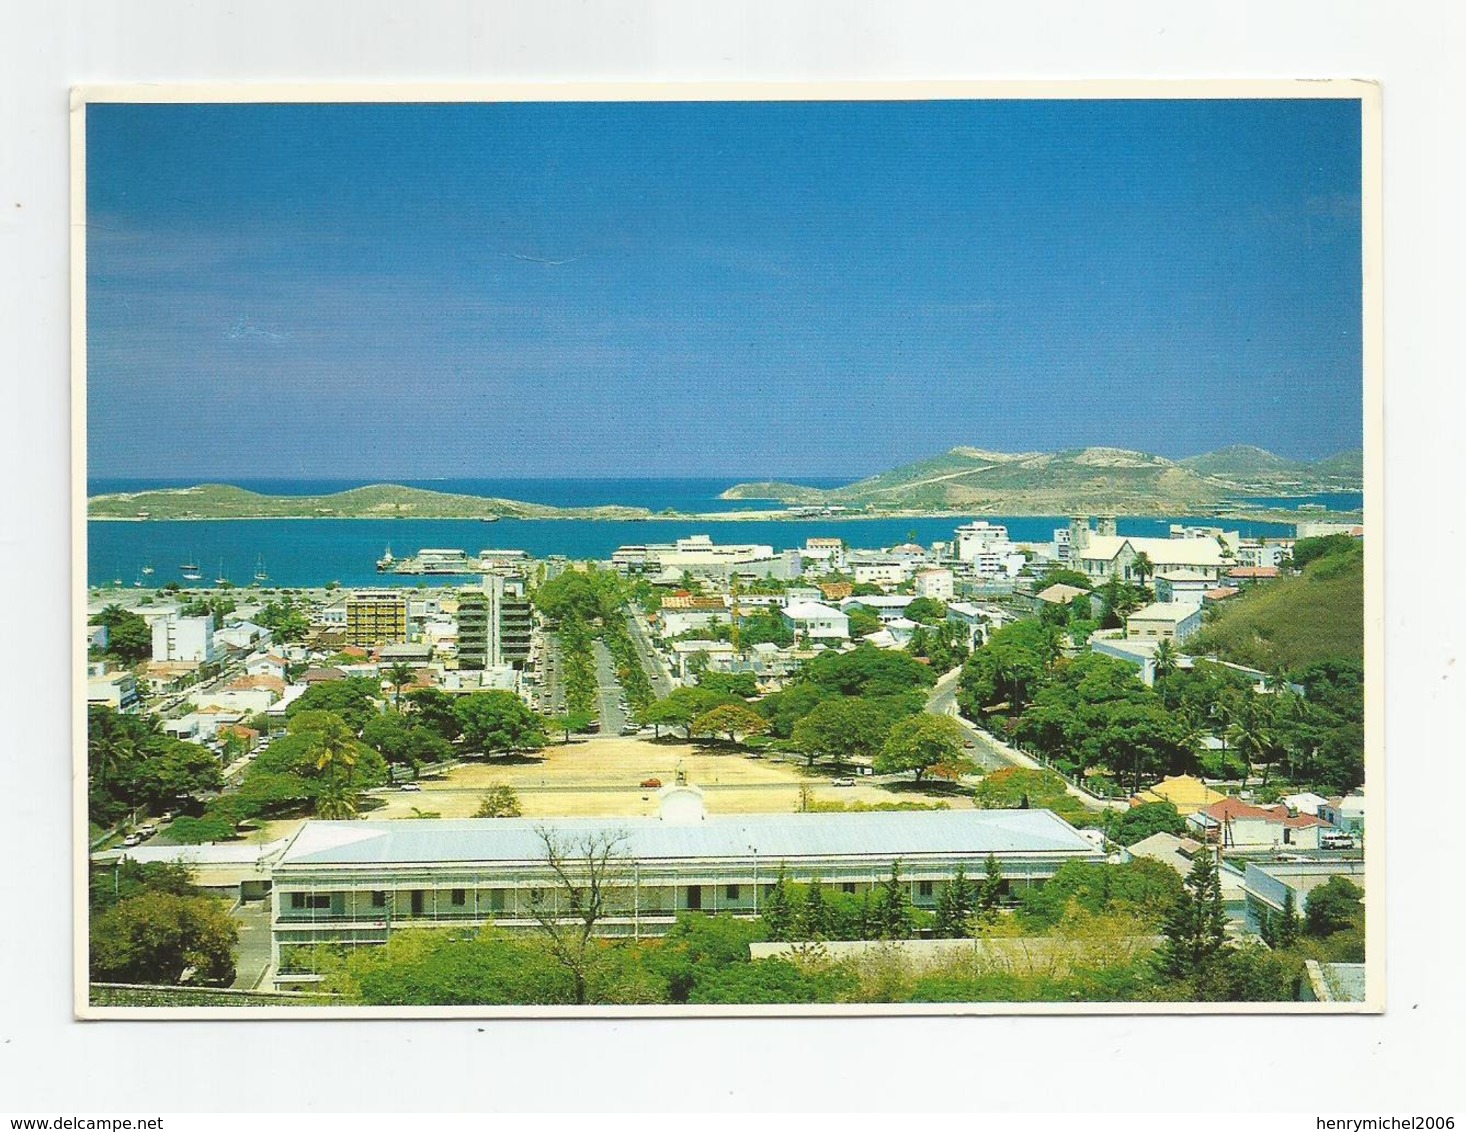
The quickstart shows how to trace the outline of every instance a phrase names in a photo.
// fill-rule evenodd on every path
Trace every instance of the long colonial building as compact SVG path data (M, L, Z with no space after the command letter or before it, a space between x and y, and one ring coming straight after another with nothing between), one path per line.
M598 931L608 935L658 935L670 929L679 913L694 911L754 916L782 872L790 882L819 881L845 893L863 894L889 878L895 864L915 906L932 908L960 865L970 878L981 878L989 855L997 859L1007 885L1042 883L1067 861L1104 861L1102 849L1047 810L898 812L708 816L695 787L664 788L660 816L618 819L476 819L472 820L307 822L272 865L272 925L275 968L282 983L301 970L298 957L314 944L384 944L393 932L425 926L532 926L546 911L569 913L563 881L556 877L555 862L578 883L590 873L592 858L605 857L603 879L612 896Z

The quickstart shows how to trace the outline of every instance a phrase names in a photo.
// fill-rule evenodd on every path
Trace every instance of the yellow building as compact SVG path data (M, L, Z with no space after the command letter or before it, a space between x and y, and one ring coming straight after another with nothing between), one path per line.
M405 593L390 588L354 591L346 600L346 633L348 646L369 647L384 644L399 644L407 642L408 600Z
M1227 796L1208 787L1201 780L1189 775L1166 777L1154 786L1133 796L1130 800L1131 807L1147 803L1170 802L1182 817L1188 816L1225 799Z

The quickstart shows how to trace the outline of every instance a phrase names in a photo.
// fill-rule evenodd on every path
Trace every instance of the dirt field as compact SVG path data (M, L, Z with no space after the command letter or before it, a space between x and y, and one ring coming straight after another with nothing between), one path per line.
M411 818L415 809L449 818L473 817L483 794L493 786L508 785L517 791L525 817L654 815L657 810L656 788L641 788L638 783L655 777L664 785L673 783L680 763L690 784L702 789L711 814L795 812L801 785L812 785L816 800L877 803L917 798L858 782L854 787L831 787L828 771L806 775L802 768L766 758L756 760L734 752L723 753L681 742L653 742L645 739L607 736L547 747L542 758L469 764L453 770L444 780L423 780L421 792L386 791L379 794L388 804L362 815L369 819ZM954 799L953 806L971 803Z

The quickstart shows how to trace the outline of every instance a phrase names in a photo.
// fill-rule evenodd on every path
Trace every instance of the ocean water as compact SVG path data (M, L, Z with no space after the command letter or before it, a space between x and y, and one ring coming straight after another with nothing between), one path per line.
M856 548L880 548L907 542L949 541L965 517L938 518L684 521L501 520L493 524L472 520L352 519L108 522L88 522L88 577L91 585L181 582L182 564L197 563L205 588L221 575L237 585L250 585L259 562L270 579L263 586L292 587L320 586L334 580L348 586L380 583L442 585L461 584L461 578L378 575L374 564L388 547L400 558L426 547L459 548L473 555L483 548L520 548L536 558L556 554L575 559L607 559L622 544L671 541L694 534L707 534L717 542L764 543L778 550L801 547L809 537L840 537ZM557 505L615 503L682 510L749 509L750 504L715 500L730 480L527 480L421 481L414 486L500 496ZM983 517L1006 524L1015 542L1047 542L1068 520L1062 517ZM308 494L352 486L356 482L258 480L240 484L254 490ZM1170 522L1187 521L1216 526L1217 519L1121 519L1120 534L1164 537ZM1226 523L1246 536L1288 537L1293 527L1282 523ZM184 485L153 481L99 480L89 484L89 493ZM154 567L151 576L140 573L146 564Z

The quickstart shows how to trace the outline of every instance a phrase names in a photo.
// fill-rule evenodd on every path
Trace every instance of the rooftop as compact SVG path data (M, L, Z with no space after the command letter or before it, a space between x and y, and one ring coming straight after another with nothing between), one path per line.
M762 859L775 865L782 860L828 857L877 858L1031 853L1092 856L1095 847L1050 810L1014 810L850 813L716 816L691 824L670 824L655 818L593 819L471 819L424 822L374 821L335 822L307 821L280 860L280 865L359 865L440 862L536 862L545 859L543 831L569 845L589 839L618 838L625 855L640 860L703 858Z
M1198 606L1181 603L1153 603L1129 615L1126 621L1161 621L1169 623L1179 623L1196 615L1199 610Z

